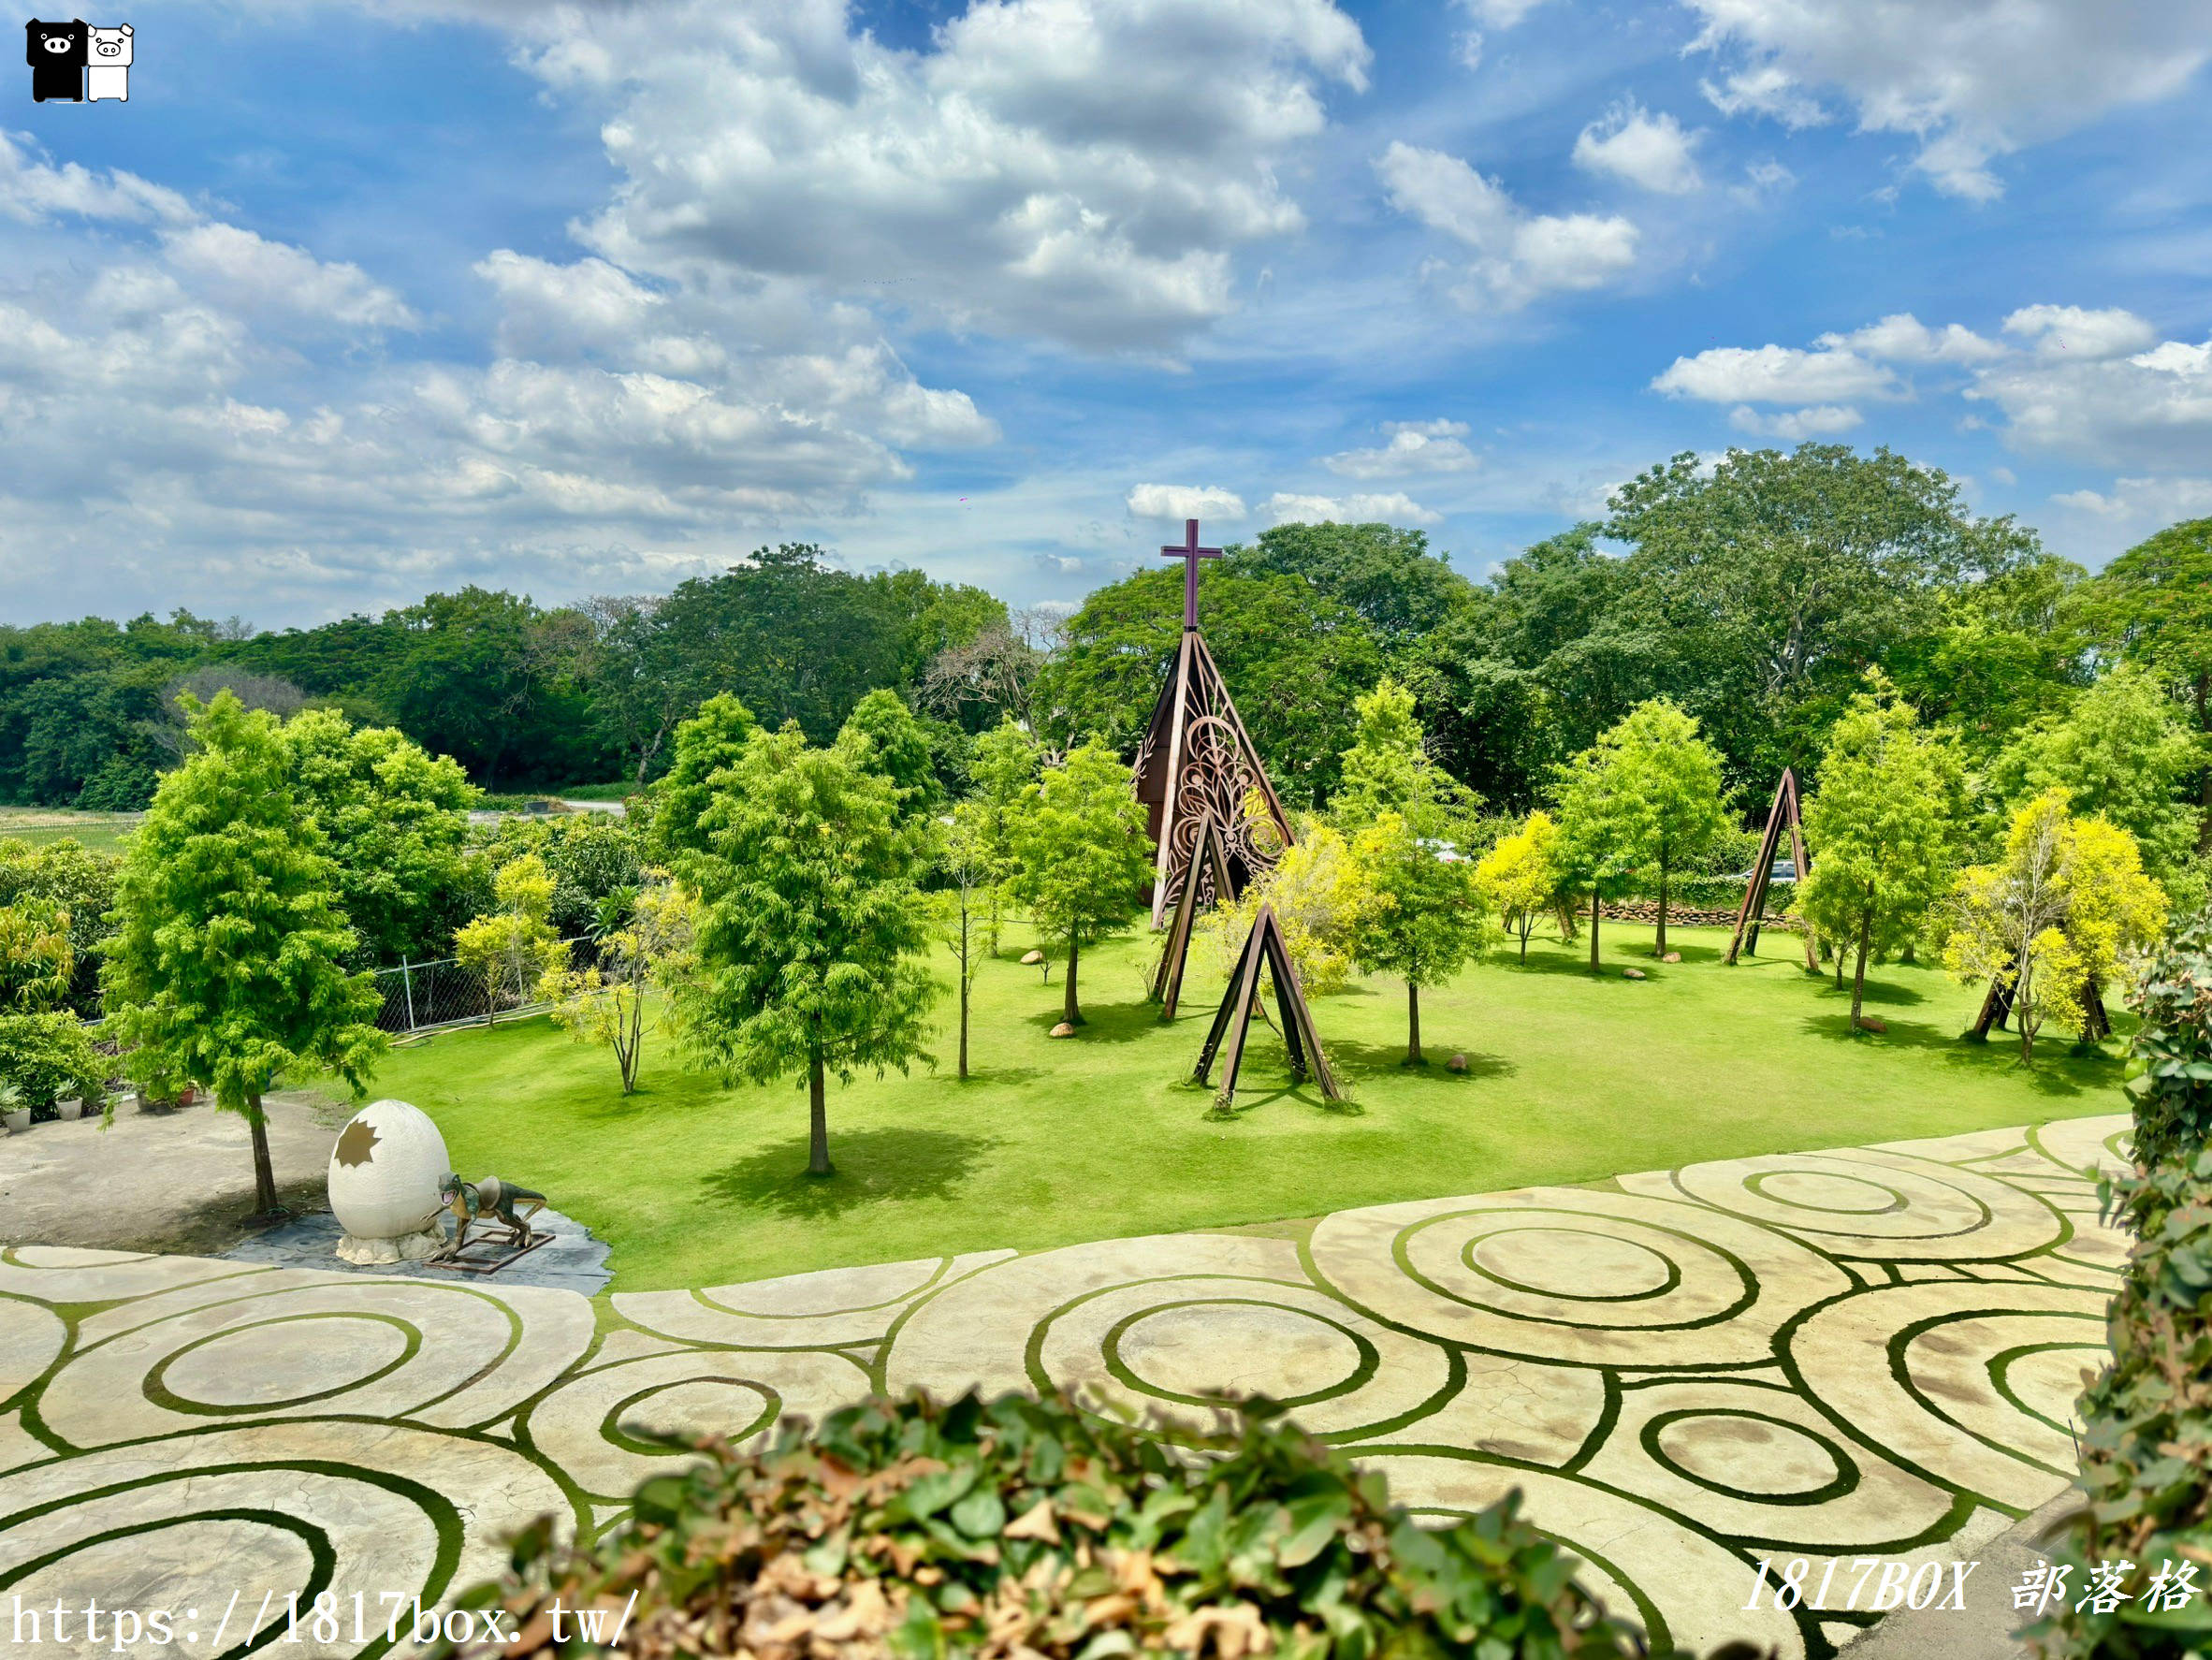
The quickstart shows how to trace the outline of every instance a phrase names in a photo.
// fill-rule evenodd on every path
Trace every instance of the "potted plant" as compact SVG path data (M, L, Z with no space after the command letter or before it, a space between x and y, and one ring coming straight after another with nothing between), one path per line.
M30 1108L22 1102L20 1090L11 1084L0 1083L0 1123L4 1123L7 1130L13 1132L27 1130L31 1126L32 1115Z

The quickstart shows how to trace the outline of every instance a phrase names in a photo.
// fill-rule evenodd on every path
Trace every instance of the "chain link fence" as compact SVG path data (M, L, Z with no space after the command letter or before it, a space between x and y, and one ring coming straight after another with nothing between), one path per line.
M383 1000L375 1024L388 1034L410 1035L472 1024L482 1025L539 1012L551 1005L535 997L534 985L526 997L511 986L502 987L496 999L486 978L451 958L424 962L402 962L401 966L374 970L374 982ZM586 936L564 940L574 960L589 954L593 942Z

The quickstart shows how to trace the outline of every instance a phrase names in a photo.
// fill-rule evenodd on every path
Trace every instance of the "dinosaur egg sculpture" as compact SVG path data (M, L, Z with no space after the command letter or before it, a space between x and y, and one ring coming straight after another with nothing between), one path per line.
M330 1209L345 1233L337 1249L341 1259L358 1263L386 1263L427 1257L444 1242L439 1219L441 1179L453 1169L442 1135L431 1118L409 1102L388 1099L371 1102L350 1120L338 1138L328 1165L327 1188Z

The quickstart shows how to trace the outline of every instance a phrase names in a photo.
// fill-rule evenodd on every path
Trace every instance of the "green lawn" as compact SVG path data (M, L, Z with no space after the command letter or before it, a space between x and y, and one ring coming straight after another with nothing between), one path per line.
M1890 966L1870 974L1868 1009L1888 1024L1885 1037L1846 1034L1848 997L1790 958L1793 939L1769 935L1766 957L1724 968L1725 935L1676 929L1683 964L1653 964L1649 928L1607 924L1607 978L1586 973L1586 949L1535 941L1525 968L1502 951L1422 1003L1429 1068L1404 1070L1404 988L1381 980L1315 1004L1326 1045L1356 1099L1341 1110L1288 1085L1280 1041L1258 1027L1234 1121L1208 1119L1206 1093L1184 1083L1221 986L1209 951L1198 944L1181 1018L1163 1028L1142 995L1154 939L1142 933L1084 956L1087 1027L1079 1039L1052 1041L1061 985L1014 963L1023 937L979 976L971 1080L953 1076L953 1032L940 1038L941 1068L830 1090L833 1179L806 1179L806 1098L795 1085L731 1089L683 1070L666 1041L649 1039L641 1093L624 1100L611 1058L537 1020L442 1035L391 1056L374 1086L430 1111L464 1174L496 1173L541 1190L611 1243L618 1289L703 1286L818 1268L1000 1246L1033 1248L1099 1238L1315 1216L1346 1206L1541 1183L1571 1183L1707 1158L1858 1143L2122 1110L2114 1055L2075 1056L2057 1038L2025 1069L2012 1044L1958 1042L1979 997L1928 968ZM1462 1076L1440 1063L1456 1051L1471 1062Z

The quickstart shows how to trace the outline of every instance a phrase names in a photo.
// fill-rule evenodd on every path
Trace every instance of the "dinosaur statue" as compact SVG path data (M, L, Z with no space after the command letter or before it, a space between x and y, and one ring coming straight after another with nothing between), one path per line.
M468 1183L453 1172L443 1177L440 1187L440 1201L458 1221L454 1239L438 1257L445 1260L458 1259L468 1241L472 1225L481 1224L488 1230L498 1224L507 1230L507 1244L518 1250L535 1242L528 1219L546 1205L546 1196L491 1175L476 1183Z

